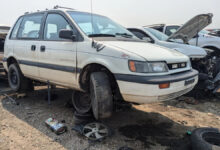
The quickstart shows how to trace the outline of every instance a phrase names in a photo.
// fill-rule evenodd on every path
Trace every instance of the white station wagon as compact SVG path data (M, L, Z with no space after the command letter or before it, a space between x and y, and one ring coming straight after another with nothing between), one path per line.
M56 9L22 15L17 21L6 38L4 58L4 67L8 72L8 78L10 87L15 91L22 91L27 90L33 86L33 81L47 82L76 90L82 92L89 93L89 100L81 99L77 99L75 103L78 110L93 110L94 118L99 119L110 117L113 109L113 100L123 99L126 101L136 103L146 103L169 100L182 95L192 90L195 85L198 81L198 72L192 68L188 57L174 50L164 48L144 42L135 37L131 32L104 16L66 9Z

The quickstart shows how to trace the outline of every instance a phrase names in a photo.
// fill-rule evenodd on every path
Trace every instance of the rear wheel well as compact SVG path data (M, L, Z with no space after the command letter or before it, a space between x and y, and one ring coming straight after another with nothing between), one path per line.
M108 76L111 84L111 88L114 96L119 97L120 100L121 98L121 96L119 90L118 85L114 76L112 72L104 66L99 64L93 63L94 64L90 64L84 67L80 74L79 80L81 88L86 91L89 92L90 77L91 73L96 72L105 72Z
M8 68L11 64L17 64L18 66L18 64L17 60L13 57L11 57L7 59L7 64Z

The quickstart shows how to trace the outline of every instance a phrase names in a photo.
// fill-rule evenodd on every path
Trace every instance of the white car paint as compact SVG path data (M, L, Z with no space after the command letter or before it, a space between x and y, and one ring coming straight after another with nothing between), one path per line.
M130 28L130 32L131 30L135 30L140 32L145 33L146 36L151 38L152 39L153 39L154 44L158 45L172 49L176 50L190 57L191 58L204 58L207 54L207 53L204 49L199 47L193 46L186 44L180 43L179 44L177 40L171 41L161 40L157 38L153 33L152 35L152 31L157 33L158 35L163 36L167 38L169 37L162 33L154 29L141 27L137 27L135 28Z
M107 68L115 77L121 94L125 101L140 103L147 103L172 99L182 95L190 91L195 86L198 81L198 72L191 68L190 61L188 57L174 50L164 48L141 41L136 38L130 39L123 37L116 37L112 38L110 37L96 38L98 37L89 38L71 17L66 10L50 10L51 13L55 12L59 13L62 12L74 25L83 39L82 41L74 41L70 40L58 41L34 40L10 39L10 34L7 36L5 44L4 63L4 68L8 70L7 60L11 58L15 58L19 64L21 70L25 77L44 82L50 81L51 83L78 90L83 90L80 84L80 76L83 70L87 65L94 64L99 64ZM186 68L170 69L166 72L160 73L139 73L130 71L128 65L128 60L132 60L144 62L164 62L167 64L173 63L178 64L183 62L187 63ZM166 81L170 83L170 87L166 89L159 89L159 82ZM186 81L190 80L194 78L194 82L188 85L185 85ZM47 49L43 52L39 49L43 44ZM31 52L31 46L36 44L36 50ZM81 13L81 12L74 11L74 12ZM101 46L101 51L99 48Z

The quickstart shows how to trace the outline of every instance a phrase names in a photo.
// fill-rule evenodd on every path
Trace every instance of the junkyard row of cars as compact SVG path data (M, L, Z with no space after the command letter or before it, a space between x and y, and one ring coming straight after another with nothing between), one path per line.
M212 22L213 14L203 14L195 17L182 26L161 24L139 27L124 28L105 16L67 9L56 8L51 10L41 11L34 13L27 13L19 17L15 24L10 30L5 40L2 38L2 46L4 43L4 55L1 59L8 76L9 85L15 91L25 91L33 87L36 82L50 83L77 90L73 95L73 106L81 113L93 112L94 117L98 120L112 116L114 101L123 100L134 103L146 103L169 100L185 94L196 88L197 94L207 92L214 94L220 92L219 88L220 70L219 60L220 46L220 37L214 36L203 30L207 26Z

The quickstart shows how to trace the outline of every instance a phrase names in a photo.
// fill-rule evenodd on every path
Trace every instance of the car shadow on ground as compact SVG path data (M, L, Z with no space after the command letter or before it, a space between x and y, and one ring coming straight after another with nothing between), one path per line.
M138 110L138 109L132 108L123 110L114 113L113 117L102 122L112 129L114 134L101 143L96 143L97 146L103 144L110 149L115 149L110 145L116 145L113 147L118 147L126 145L135 149L151 149L151 147L160 146L167 150L190 150L190 144L189 136L185 135L188 130L193 130L193 127L186 126L177 123L164 116L159 113L151 113ZM1 101L4 109L5 109L20 119L62 145L69 150L71 144L75 144L72 140L77 138L85 140L87 140L75 133L70 129L74 126L73 113L73 109L66 105L70 101L71 93L69 90L63 89L56 89L52 91L52 94L56 94L58 97L53 101L51 105L48 105L47 100L47 89L43 88L27 94L27 97L23 97L18 99L19 105L14 105L6 98ZM70 131L62 135L58 136L53 133L45 126L44 121L50 117L54 117L60 121L64 119L69 130ZM109 140L111 144L107 144Z
M216 97L213 97L201 99L197 100L192 97L186 96L185 96L178 98L179 99L163 102L163 104L162 105L167 107L168 106L172 106L177 108L181 108L185 109L198 111L204 113L211 113L217 116L220 116L220 110L219 112L220 104L220 99ZM185 102L188 101L195 103L196 104L192 104Z

